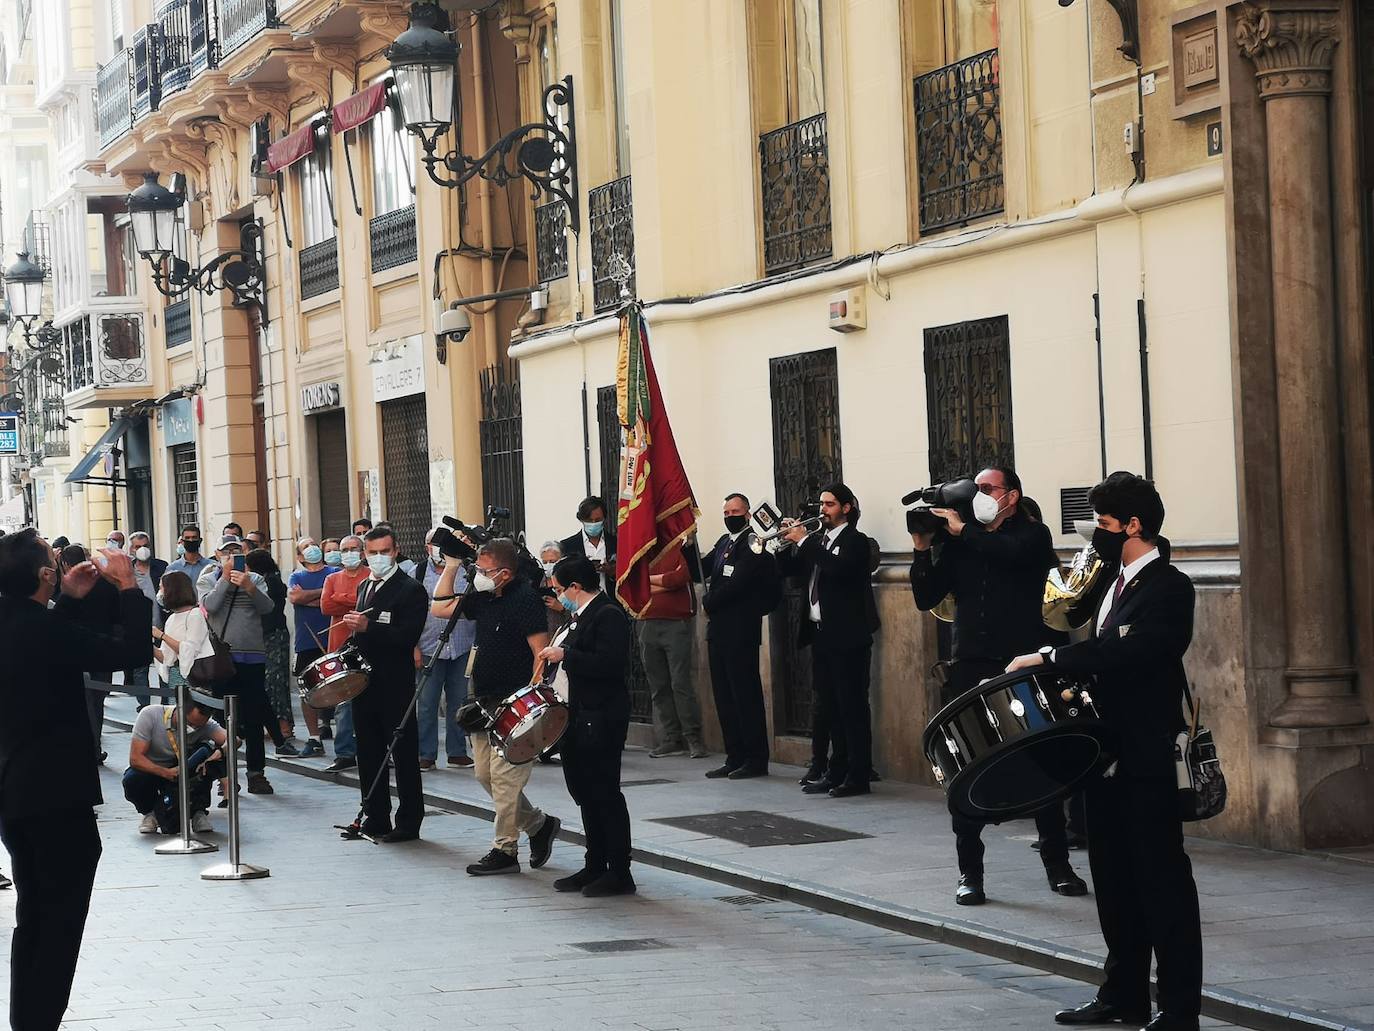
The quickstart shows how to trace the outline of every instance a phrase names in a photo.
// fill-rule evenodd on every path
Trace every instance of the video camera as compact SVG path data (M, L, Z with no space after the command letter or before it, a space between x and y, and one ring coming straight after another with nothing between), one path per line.
M910 533L928 534L943 530L946 524L943 518L931 514L931 509L942 508L955 510L965 522L973 522L972 502L978 493L978 488L973 479L965 478L932 485L910 492L902 497L901 502L904 506L913 506L906 511L907 528Z
M476 548L496 537L503 536L498 525L510 519L511 511L507 508L489 505L486 511L487 525L469 525L451 516L442 517L443 526L436 528L431 540L446 557L469 561L476 559ZM464 536L471 545L463 541Z

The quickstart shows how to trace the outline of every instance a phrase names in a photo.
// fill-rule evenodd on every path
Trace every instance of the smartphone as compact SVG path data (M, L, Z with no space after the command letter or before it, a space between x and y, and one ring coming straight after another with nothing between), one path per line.
M233 570L237 572L242 572L246 571L246 556L239 554L235 554L232 558Z

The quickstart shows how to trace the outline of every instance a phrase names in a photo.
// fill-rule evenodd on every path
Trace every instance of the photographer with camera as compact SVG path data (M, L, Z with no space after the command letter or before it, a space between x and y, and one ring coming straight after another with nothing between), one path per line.
M140 711L133 727L128 766L121 780L125 797L142 816L138 831L143 834L175 833L180 829L176 789L178 778L177 726L180 716L176 705L150 704ZM212 781L224 776L223 749L227 741L227 733L211 716L211 710L193 699L188 702L185 719L189 779L188 788L193 833L206 833L212 830L208 814Z
M999 466L982 470L973 482L977 490L967 499L954 483L921 492L935 502L950 501L957 507L933 507L908 514L915 551L909 575L916 604L921 611L930 611L952 594L957 606L953 631L953 655L942 690L942 705L987 679L1001 675L1012 657L1034 651L1050 637L1041 617L1046 573L1058 563L1048 528L1022 511L1022 481L1011 468ZM1056 804L1035 815L1041 841L1040 855L1052 891L1071 896L1086 894L1086 884L1071 869L1062 807ZM979 905L985 903L982 831L984 823L955 815L953 821L960 876L955 898L959 905Z

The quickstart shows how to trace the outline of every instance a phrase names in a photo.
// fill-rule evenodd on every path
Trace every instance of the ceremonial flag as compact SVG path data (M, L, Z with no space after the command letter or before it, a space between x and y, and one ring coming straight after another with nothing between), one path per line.
M618 531L616 595L629 612L637 617L647 609L650 598L650 575L658 562L696 531L697 507L673 436L650 355L648 332L640 303L631 301L621 312L616 390L622 441L617 518Z

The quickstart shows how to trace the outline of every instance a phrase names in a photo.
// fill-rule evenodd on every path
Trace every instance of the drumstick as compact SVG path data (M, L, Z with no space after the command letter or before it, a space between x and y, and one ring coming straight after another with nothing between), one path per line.
M341 618L332 620L328 628L331 629L342 622L342 616ZM367 609L359 610L357 614L365 614L373 610L370 605Z
M328 650L325 643L322 642L317 632L311 627L307 626L307 628L311 634L321 652L327 652Z
M540 656L536 661L531 681L531 685L537 684L542 681L542 677L546 664L546 660Z

